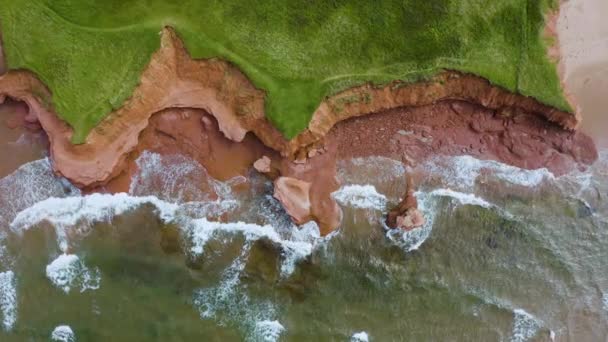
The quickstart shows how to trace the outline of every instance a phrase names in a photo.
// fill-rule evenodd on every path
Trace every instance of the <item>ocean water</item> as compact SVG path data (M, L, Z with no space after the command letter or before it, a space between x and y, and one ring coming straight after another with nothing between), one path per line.
M297 228L272 196L272 185L256 173L224 182L211 179L200 165L185 157L144 153L137 162L141 170L128 193L83 195L66 181L53 175L48 158L25 163L0 180L0 341L525 341L605 341L608 336L608 151L603 151L600 160L589 169L558 177L543 169L530 171L468 157L438 157L410 171L398 162L376 157L339 162L340 189L333 194L344 210L344 222L337 232L322 238L314 222ZM382 224L386 211L398 202L405 186L405 171L413 172L419 180L418 199L427 221L424 227L410 232L390 231ZM203 189L213 189L220 198L211 198Z

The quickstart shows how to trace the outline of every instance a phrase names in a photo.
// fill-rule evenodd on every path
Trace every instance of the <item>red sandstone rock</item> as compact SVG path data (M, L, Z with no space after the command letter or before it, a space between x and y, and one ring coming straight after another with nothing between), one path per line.
M281 202L285 210L290 216L296 224L300 225L312 220L310 195L311 183L288 177L279 177L274 182L274 197Z
M257 160L253 165L253 166L258 172L263 173L270 173L271 171L271 161L269 157L265 156L263 156L263 157Z
M422 214L419 210L414 208L409 208L404 214L397 217L396 220L396 228L401 229L408 231L417 228L421 227L425 224L425 220Z
M391 228L397 228L407 230L411 230L423 226L425 222L425 220L422 214L418 209L417 199L415 197L415 192L412 175L408 173L406 176L406 189L404 197L400 203L388 213L386 221L387 226Z

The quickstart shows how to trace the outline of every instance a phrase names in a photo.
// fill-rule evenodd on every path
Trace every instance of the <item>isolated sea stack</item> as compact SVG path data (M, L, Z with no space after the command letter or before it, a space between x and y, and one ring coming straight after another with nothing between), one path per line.
M386 223L388 227L396 229L402 229L407 231L424 226L425 220L423 214L418 209L418 203L415 194L413 179L410 173L406 173L406 190L402 201L387 214Z

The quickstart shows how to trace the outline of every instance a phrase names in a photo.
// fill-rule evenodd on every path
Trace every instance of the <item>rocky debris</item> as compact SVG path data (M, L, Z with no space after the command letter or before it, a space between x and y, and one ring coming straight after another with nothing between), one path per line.
M305 159L301 162L292 161L287 158L280 158L277 168L280 175L297 179L311 184L310 194L311 208L311 218L317 222L323 236L330 233L339 226L342 220L342 210L331 194L339 188L339 184L336 178L336 162L340 157L337 153L335 144L330 144L322 149L324 152L313 157Z
M296 224L301 225L312 220L312 209L310 195L311 183L288 177L279 177L274 182L274 196L283 206L283 207Z
M498 161L525 169L547 168L556 175L560 175L582 166L592 164L598 157L597 150L592 139L580 131L569 131L535 114L517 110L512 111L510 117L506 118L502 115L502 110L494 111L481 106L461 101L445 101L431 105L413 108L400 108L368 116L351 119L338 123L326 138L326 141L337 144L338 159L344 159L371 156L382 156L401 161L408 166L414 166L438 155L453 156L466 154L481 159ZM387 127L387 137L377 135L378 127Z
M424 226L425 220L422 214L418 209L418 204L415 195L415 191L411 174L406 174L407 182L406 191L404 197L400 203L388 213L386 221L387 226L391 228L407 230L407 231Z
M271 160L268 156L264 156L254 162L253 166L258 172L263 173L270 173L271 171Z

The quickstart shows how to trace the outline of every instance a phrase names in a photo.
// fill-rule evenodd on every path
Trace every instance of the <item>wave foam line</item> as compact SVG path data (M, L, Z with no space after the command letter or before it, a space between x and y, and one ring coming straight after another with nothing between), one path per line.
M286 276L291 274L294 270L297 262L311 254L315 240L314 236L308 241L296 241L282 238L280 234L270 225L263 226L241 222L225 223L210 221L205 218L193 219L183 214L183 212L196 212L200 215L208 210L219 211L233 207L233 201L224 201L204 203L188 203L180 205L163 201L154 196L136 197L123 193L111 195L107 194L93 194L81 197L55 198L50 198L40 202L18 213L10 226L13 231L21 232L43 222L48 222L55 228L60 248L65 253L68 249L67 229L82 224L89 225L96 222L108 222L117 216L147 204L153 205L162 221L166 223L179 221L184 232L191 238L193 245L190 251L194 254L201 254L206 243L218 232L227 232L233 234L243 234L248 242L266 238L281 246L283 261L281 268L282 275ZM308 230L312 234L314 230Z
M17 296L16 281L14 273L11 271L8 271L0 273L0 311L2 314L2 325L5 331L11 331L17 320Z
M199 255L203 254L205 245L215 234L222 232L233 234L242 234L246 240L246 245L250 245L254 241L265 238L281 246L282 254L284 259L281 266L281 272L282 276L289 276L295 269L297 262L312 254L313 246L313 242L287 240L281 237L272 226L268 225L261 226L261 225L239 222L225 223L209 221L205 218L192 220L185 226L184 230L189 237L193 244L190 250L194 255Z
M339 203L343 205L361 209L371 209L383 211L386 209L387 199L385 195L379 193L373 185L359 185L355 184L353 185L347 185L332 193L332 195Z
M548 169L544 168L533 170L523 169L498 162L490 160L482 160L469 156L458 156L456 157L442 158L436 159L425 165L429 172L443 175L449 185L457 187L463 187L470 188L474 186L477 179L484 170L491 171L491 174L497 178L512 184L528 187L534 187L539 185L546 180L554 180L556 177Z
M124 193L117 194L93 194L81 197L51 198L41 201L18 213L9 226L14 232L20 232L43 222L48 222L55 227L61 250L65 252L69 249L66 233L67 228L75 226L79 223L84 223L88 225L95 222L106 222L111 220L114 216L123 214L145 204L151 204L155 206L161 219L166 222L170 222L174 218L179 206L175 204L163 201L153 196L139 197L134 197Z
M461 205L471 205L483 207L488 208L494 207L494 205L479 197L473 194L465 193L442 188L434 190L429 193L430 196L436 196L449 197L456 200Z

